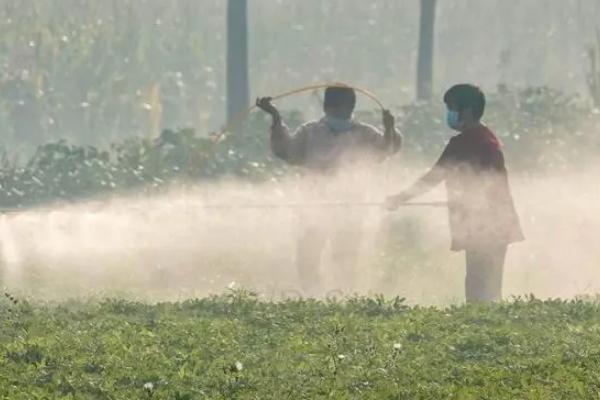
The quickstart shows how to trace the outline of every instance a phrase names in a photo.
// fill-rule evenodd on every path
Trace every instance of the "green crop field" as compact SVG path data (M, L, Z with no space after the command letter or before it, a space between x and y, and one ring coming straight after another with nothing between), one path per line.
M438 308L407 307L401 299L351 298L342 302L306 300L264 301L245 291L232 291L217 297L151 305L117 300L85 303L77 302L48 305L30 303L6 296L2 300L0 314L0 397L6 399L90 398L99 399L431 399L598 399L600 391L600 309L594 301L543 301L527 298L497 305Z

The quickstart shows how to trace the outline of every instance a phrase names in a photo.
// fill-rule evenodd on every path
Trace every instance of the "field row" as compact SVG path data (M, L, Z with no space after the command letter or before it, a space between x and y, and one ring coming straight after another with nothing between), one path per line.
M118 300L87 304L74 302L58 306L35 305L6 296L0 304L0 397L13 399L52 398L256 399L375 398L441 399L510 398L555 399L597 398L600 384L600 315L597 303L580 301L542 301L531 298L490 306L465 306L442 309L406 307L402 299L356 298L342 302L305 300L263 302L243 291L233 291L222 296L182 302L151 305Z

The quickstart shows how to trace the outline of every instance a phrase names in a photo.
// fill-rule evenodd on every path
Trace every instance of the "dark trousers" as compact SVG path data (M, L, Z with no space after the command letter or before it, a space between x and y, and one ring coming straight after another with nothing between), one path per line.
M318 295L323 288L320 269L322 254L329 243L330 247L333 267L333 273L336 289L354 290L354 283L361 236L360 226L347 226L327 231L319 228L308 228L303 231L299 239L297 246L296 261L298 273L304 295Z
M466 252L466 266L465 295L467 303L480 302L490 302L502 300L502 285L504 265L507 249L507 245L488 245L467 249Z

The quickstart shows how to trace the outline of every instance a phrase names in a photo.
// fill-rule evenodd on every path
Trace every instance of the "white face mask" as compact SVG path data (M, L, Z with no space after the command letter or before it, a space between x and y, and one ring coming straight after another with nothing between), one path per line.
M453 111L449 110L447 113L446 118L447 125L452 129L456 130L460 130L461 126L459 112L457 111Z
M349 131L353 129L354 125L354 121L350 118L346 119L334 117L327 115L324 118L324 122L332 132L336 133L340 133Z

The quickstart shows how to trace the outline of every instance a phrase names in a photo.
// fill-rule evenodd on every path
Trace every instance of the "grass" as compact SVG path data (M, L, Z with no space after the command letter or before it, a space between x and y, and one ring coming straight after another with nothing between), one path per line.
M0 309L0 398L11 399L65 398L70 399L317 399L322 398L345 399L509 399L520 398L543 399L597 399L600 391L600 311L596 302L524 299L490 306L457 306L444 309L407 307L402 299L352 298L343 302L304 300L266 302L247 292L232 291L224 295L175 303L146 304L119 300L86 303L80 301L64 302L60 305L34 304L5 297Z

